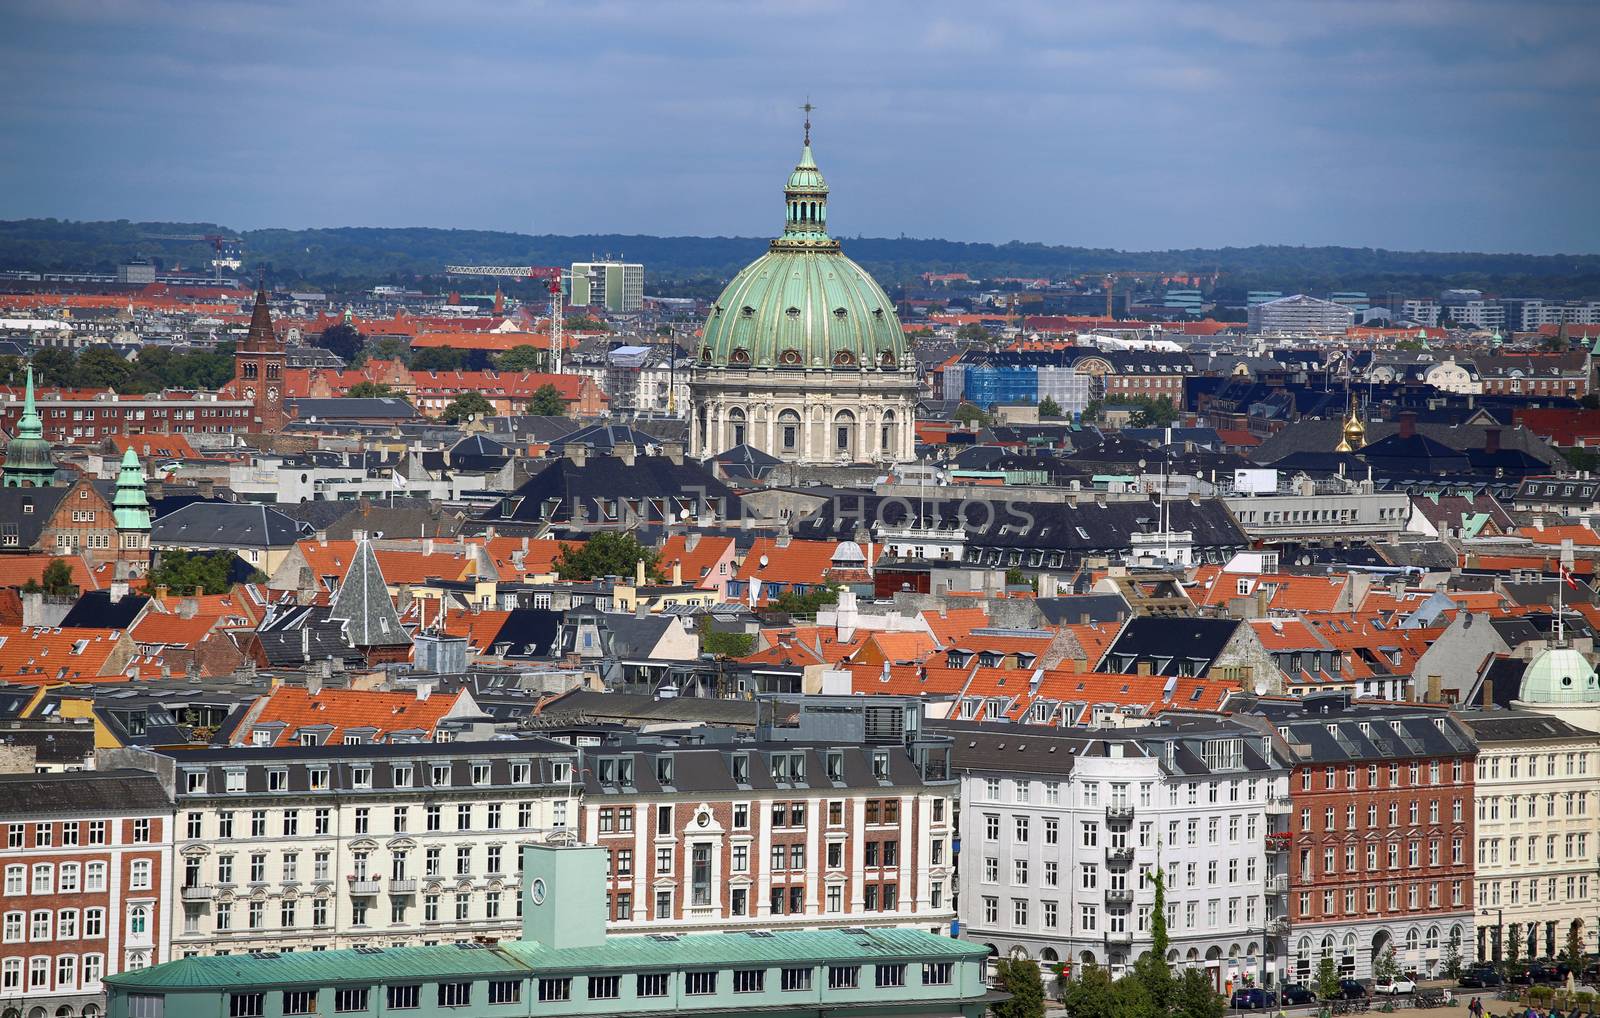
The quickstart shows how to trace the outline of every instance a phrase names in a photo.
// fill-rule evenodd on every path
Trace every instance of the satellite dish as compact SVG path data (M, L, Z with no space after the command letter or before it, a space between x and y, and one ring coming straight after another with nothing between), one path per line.
M759 565L764 568L769 564L769 560L767 555L763 554L759 560Z

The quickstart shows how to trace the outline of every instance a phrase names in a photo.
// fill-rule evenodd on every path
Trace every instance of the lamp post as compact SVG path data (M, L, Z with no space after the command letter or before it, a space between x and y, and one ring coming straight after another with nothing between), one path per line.
M1500 963L1502 959L1502 954L1501 950L1503 930L1503 908L1496 907L1479 910L1481 915L1495 914L1497 918L1497 924L1494 931L1493 942L1493 959L1496 964Z

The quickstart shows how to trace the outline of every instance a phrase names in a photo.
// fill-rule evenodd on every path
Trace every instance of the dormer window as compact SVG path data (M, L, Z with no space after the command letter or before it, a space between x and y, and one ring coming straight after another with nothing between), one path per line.
M656 759L656 777L659 784L668 785L672 783L674 767L674 759L670 756L661 756Z

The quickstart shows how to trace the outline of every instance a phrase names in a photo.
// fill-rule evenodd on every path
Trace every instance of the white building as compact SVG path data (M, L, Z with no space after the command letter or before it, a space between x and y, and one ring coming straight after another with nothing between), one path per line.
M960 913L963 938L989 945L996 955L1033 958L1048 967L1066 961L1076 970L1090 961L1121 975L1150 944L1155 868L1164 871L1171 964L1203 968L1221 991L1246 976L1271 985L1281 978L1283 898L1287 878L1273 870L1266 837L1288 794L1280 742L1270 729L1226 721L1191 719L1134 729L1044 730L947 722L939 729L955 738L955 767L961 778Z
M1343 334L1354 325L1355 313L1350 307L1334 302L1297 294L1268 301L1249 307L1247 311L1248 332L1252 334L1287 335Z
M611 314L625 314L639 311L643 305L643 264L606 260L571 264L571 300L572 305L602 308Z

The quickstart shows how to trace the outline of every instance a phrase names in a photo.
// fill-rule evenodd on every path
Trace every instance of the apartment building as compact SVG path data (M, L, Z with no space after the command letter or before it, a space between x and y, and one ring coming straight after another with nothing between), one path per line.
M1600 803L1600 737L1554 717L1516 711L1501 711L1464 718L1479 742L1476 789L1477 957L1498 960L1508 956L1513 928L1521 957L1556 957L1565 952L1569 936L1575 930L1587 953L1596 941L1596 916L1600 914L1600 879L1594 864Z
M852 697L769 698L763 705L784 716L783 724L763 724L752 739L726 730L697 731L690 739L638 737L585 748L580 838L608 849L607 910L613 930L681 931L795 927L914 926L947 933L954 918L955 780L949 775L949 741L921 732L922 703L888 696L866 703Z
M1196 717L1132 729L1043 730L998 724L940 723L935 729L952 737L961 788L960 918L962 937L989 946L992 955L1034 959L1045 965L1095 963L1121 975L1150 944L1156 867L1163 871L1171 964L1204 969L1220 991L1247 975L1266 985L1282 979L1279 919L1285 882L1266 849L1273 813L1285 799L1287 775L1282 744L1269 726Z
M4 835L3 883L0 887L0 1009L17 1015L95 1018L100 1014L104 979L111 974L145 968L170 959L166 913L171 894L171 802L158 779L138 771L108 771L0 776L0 828Z
M1290 823L1274 840L1287 859L1292 974L1309 980L1323 957L1332 957L1343 974L1369 978L1375 960L1393 946L1401 967L1432 977L1444 971L1453 952L1464 961L1472 960L1475 760L1478 750L1470 730L1449 711L1417 704L1354 703L1348 693L1315 694L1298 700L1262 700L1244 708L1265 717L1288 743L1295 762L1289 779Z
M518 927L519 846L571 835L577 811L573 749L546 739L471 742L235 748L162 754L131 750L118 755L162 774L174 789L174 876L169 891L172 949L179 957L448 942L477 936L514 936Z

